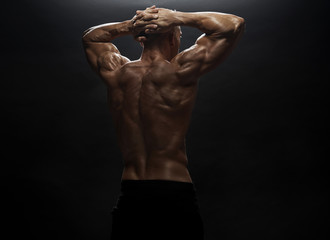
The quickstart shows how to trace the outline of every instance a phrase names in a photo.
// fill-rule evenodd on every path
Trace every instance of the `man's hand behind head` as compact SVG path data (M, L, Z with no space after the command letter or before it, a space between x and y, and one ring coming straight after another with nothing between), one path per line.
M136 28L148 26L152 26L153 27L148 27L145 29L145 33L150 34L162 33L170 31L173 28L175 20L175 16L174 11L168 9L162 8L156 8L154 5L152 8L148 8L144 11L140 12L141 11L137 11L137 13L139 12L136 19L135 20L134 25Z
M158 26L155 24L151 23L151 21L157 19L158 17L158 10L155 5L152 6L143 10L137 10L135 15L132 19L133 32L135 40L140 41L138 42L143 42L147 40L147 34L153 32ZM137 25L136 22L140 22Z

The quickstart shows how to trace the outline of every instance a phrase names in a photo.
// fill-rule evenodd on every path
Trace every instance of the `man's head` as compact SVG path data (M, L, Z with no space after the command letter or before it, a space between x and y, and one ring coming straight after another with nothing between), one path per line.
M180 26L176 26L172 28L169 31L161 33L148 33L142 32L136 36L135 37L136 40L140 42L143 47L146 48L157 45L160 47L163 47L168 49L173 57L178 53L180 45L180 39L182 35L181 29Z

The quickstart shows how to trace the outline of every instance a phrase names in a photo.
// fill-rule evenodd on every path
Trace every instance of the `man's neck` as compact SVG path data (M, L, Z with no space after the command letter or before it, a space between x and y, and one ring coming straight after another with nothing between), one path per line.
M165 60L169 61L171 60L171 56L169 48L167 51L165 46L160 44L148 44L146 45L145 45L141 56L141 60L144 61L149 61L151 62L157 60Z

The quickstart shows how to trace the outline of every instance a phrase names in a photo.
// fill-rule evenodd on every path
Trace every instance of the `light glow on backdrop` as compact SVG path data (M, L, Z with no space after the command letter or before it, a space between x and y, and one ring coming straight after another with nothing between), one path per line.
M241 0L234 1L224 0L217 1L211 0L202 0L204 1L196 0L198 1L190 0L179 0L181 1L175 0L134 0L136 1L128 0L98 0L94 1L87 0L79 2L87 2L91 3L92 2L96 4L115 4L118 6L141 6L162 5L166 5L170 4L182 6L193 5L202 5L215 3L218 4L228 4L235 2L243 3L247 1Z
M34 1L28 4L36 10L35 14L42 15L43 19L48 19L52 17L56 19L56 21L61 21L61 16L58 15L59 13L66 18L65 15L69 15L73 24L77 21L77 16L81 16L86 19L88 19L104 15L113 16L115 15L117 20L122 20L128 17L129 14L133 14L138 9L143 9L149 6L155 5L159 7L162 7L184 11L212 11L227 12L240 15L239 14L245 11L249 7L249 15L253 15L257 16L264 15L269 15L275 11L279 11L279 15L284 13L297 1L260 0L180 0L101 0L69 0L64 2L55 0L49 0L47 1ZM52 16L53 11L57 16Z
M6 208L2 214L7 219L4 229L18 239L30 234L36 240L40 239L55 240L62 236L66 239L110 239L110 209L115 202L120 185L121 156L115 141L115 134L107 104L107 92L104 84L89 66L84 53L81 40L82 32L93 25L130 19L137 10L152 5L184 11L215 11L233 13L246 19L246 31L232 54L217 68L201 79L195 106L186 143L191 173L196 183L202 210L205 217L206 240L229 239L244 239L248 236L258 239L281 239L286 236L296 239L321 239L327 234L325 225L327 204L325 178L327 174L322 156L326 149L325 116L328 83L323 76L329 75L328 48L326 25L330 1L284 0L67 0L21 0L18 5L16 1L7 1L1 8L5 23L3 27L2 72L1 90L2 116L3 156L9 156L11 161L2 160L2 179ZM116 40L116 45L122 54L135 61L140 55L142 48L130 35ZM202 32L188 27L183 30L182 49L189 47Z
M133 0L69 0L63 3L58 1L50 0L46 2L30 3L32 4L45 5L45 6L50 4L50 2L54 2L53 4L65 7L67 8L69 6L78 9L89 7L95 8L96 7L102 7L111 6L133 8L142 8L154 5L161 7L172 6L170 7L183 8L185 9L190 8L202 8L204 9L217 7L226 8L233 8L245 6L249 5L257 0L252 0L248 1L244 0L191 0ZM277 2L274 0L265 0L262 2Z

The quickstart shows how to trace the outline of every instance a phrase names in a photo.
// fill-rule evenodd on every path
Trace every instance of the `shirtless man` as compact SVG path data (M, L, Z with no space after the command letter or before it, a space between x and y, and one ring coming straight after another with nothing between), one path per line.
M102 78L108 89L108 102L116 129L118 142L124 163L121 185L121 194L113 211L112 239L180 239L203 239L203 228L196 200L195 189L187 167L187 160L185 140L197 91L199 77L218 66L232 51L243 32L245 24L243 18L230 14L214 12L181 12L153 6L143 10L138 10L131 20L120 22L104 24L87 29L83 35L83 43L88 61L95 72ZM144 46L140 59L132 61L122 55L111 41L125 35L131 35ZM180 25L200 29L204 34L199 37L193 46L179 53L181 33Z

